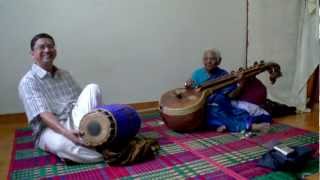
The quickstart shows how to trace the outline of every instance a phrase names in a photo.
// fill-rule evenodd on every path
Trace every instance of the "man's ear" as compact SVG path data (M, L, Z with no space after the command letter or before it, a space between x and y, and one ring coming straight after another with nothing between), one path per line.
M30 54L33 59L34 57L34 53L36 53L32 50L30 50L29 53Z

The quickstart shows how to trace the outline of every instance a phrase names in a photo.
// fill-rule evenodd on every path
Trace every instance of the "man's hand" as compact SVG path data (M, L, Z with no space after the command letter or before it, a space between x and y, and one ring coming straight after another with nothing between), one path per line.
M72 141L76 144L84 145L83 140L82 142L81 136L84 134L82 134L77 130L65 130L63 134L65 137Z
M57 133L61 134L73 142L77 144L83 145L84 144L81 139L82 134L79 131L75 130L71 130L67 129L59 123L59 121L55 115L53 113L49 112L45 112L40 114L41 120L50 128Z

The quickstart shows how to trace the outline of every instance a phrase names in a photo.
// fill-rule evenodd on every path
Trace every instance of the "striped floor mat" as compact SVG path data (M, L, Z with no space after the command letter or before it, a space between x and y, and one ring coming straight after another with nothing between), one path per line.
M283 175L276 174L283 173L294 178L298 175L300 175L305 171L292 173L280 172L273 172L269 169L257 166L257 161L262 155L268 151L268 144L277 141L291 146L306 145L315 149L314 160L311 160L303 169L310 173L318 172L319 167L319 163L318 159L319 155L319 134L281 124L273 124L269 132L250 138L243 138L242 134L220 133L208 131L181 134L168 129L160 118L158 113L147 114L142 116L143 122L139 135L140 136L156 138L161 146L160 152L156 159L134 165L113 167L104 163L86 164L66 165L55 156L34 147L32 140L30 128L20 129L16 131L10 167L8 174L8 179L91 179L185 179L244 179L283 178Z

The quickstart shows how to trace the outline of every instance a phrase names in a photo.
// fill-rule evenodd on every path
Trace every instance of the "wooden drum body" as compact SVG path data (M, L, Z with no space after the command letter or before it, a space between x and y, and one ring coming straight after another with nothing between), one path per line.
M173 130L181 132L187 132L195 130L202 127L204 119L205 113L204 111L206 99L206 91L202 92L199 92L194 89L178 88L167 92L162 95L160 99L160 114L162 118L168 127Z
M140 128L141 124L141 120L136 110L131 107L127 105L119 104L111 104L97 107L95 110L85 115L82 119L80 123L79 130L84 133L83 138L85 145L94 147L102 145L106 147L110 147L115 144L120 143L125 143L134 137L138 132Z

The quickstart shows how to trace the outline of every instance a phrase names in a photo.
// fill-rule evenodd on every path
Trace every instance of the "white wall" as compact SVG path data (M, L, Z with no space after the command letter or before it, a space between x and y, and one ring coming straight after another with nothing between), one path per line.
M170 89L182 86L184 81L188 78L193 70L201 65L202 52L205 48L214 47L220 48L223 56L222 66L228 69L234 69L245 62L245 1L225 0L94 0L87 1L83 0L56 0L52 1L34 0L3 0L0 4L0 98L0 114L22 112L23 108L18 98L17 87L19 80L29 68L32 62L29 52L29 42L34 35L41 32L47 32L55 38L58 52L56 62L57 66L69 70L82 86L90 82L99 83L102 89L105 103L127 103L158 100L162 93Z

